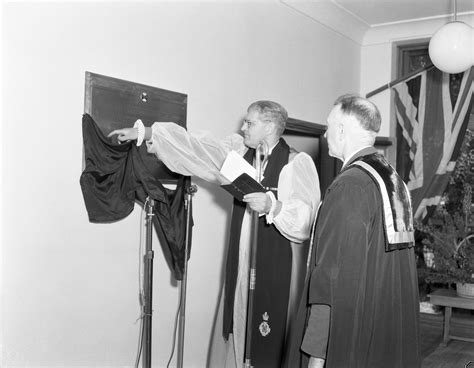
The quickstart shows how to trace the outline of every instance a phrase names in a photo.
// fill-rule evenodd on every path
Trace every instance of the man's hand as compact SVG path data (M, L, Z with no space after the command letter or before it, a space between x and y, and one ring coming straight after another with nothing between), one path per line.
M122 129L118 129L113 131L108 134L108 137L112 137L113 135L117 135L118 142L122 142L132 140L136 140L138 135L138 129L136 128L124 128Z
M269 212L271 207L271 200L267 194L265 193L260 192L256 192L254 193L250 193L244 196L243 199L244 202L248 203L249 207L254 211L258 212L259 213L265 213L265 214Z
M308 368L323 368L325 363L325 359L318 358L314 357L311 357L308 364Z

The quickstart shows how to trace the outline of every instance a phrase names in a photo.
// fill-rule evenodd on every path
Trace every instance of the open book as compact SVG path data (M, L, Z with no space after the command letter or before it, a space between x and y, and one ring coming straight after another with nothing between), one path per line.
M256 169L251 165L241 156L236 151L230 151L227 156L220 171L221 174L228 180L230 184L220 185L236 198L241 201L243 200L243 196L249 193L260 192L265 192L265 188L257 181L255 179L257 175Z

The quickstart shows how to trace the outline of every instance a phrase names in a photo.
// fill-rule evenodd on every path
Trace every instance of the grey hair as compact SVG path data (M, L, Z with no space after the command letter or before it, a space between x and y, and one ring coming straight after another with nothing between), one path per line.
M340 105L341 111L345 114L353 116L358 120L364 129L377 133L379 132L381 124L381 117L380 112L376 105L367 99L366 99L355 94L345 94L336 99L334 106Z
M286 109L281 105L275 102L266 100L262 100L254 102L248 107L247 111L253 110L258 112L262 118L262 120L269 120L277 125L277 134L282 135L286 127L286 123L288 118L288 114Z

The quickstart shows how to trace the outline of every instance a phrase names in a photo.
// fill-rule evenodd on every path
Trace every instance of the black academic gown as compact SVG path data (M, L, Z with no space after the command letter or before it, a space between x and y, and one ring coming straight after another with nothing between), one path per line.
M383 367L412 368L420 366L418 322L419 308L418 286L413 247L400 250L387 251L380 191L372 178L362 170L353 166L342 171L327 190L318 215L314 247L310 265L311 273L306 285L306 300L302 300L297 327L292 331L291 352L286 366L293 368L301 366L306 367L308 358L300 349L311 304L327 304L331 309L329 335L325 368L376 368ZM362 151L349 162L376 151L371 148Z

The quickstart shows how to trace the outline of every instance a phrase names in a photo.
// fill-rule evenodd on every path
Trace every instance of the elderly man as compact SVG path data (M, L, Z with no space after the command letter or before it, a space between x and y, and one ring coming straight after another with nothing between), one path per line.
M122 129L111 132L109 136L116 135L120 141L138 139L138 143L145 139L149 152L154 153L170 170L185 175L194 175L215 183L224 184L225 180L219 171L229 151L236 151L252 164L255 157L255 149L262 141L269 147L269 156L263 175L262 185L269 190L265 193L252 193L245 196L242 202L234 199L224 290L223 311L224 338L228 341L228 352L225 365L231 367L241 367L244 361L250 238L251 222L251 210L256 211L261 215L258 223L257 279L254 305L251 356L252 365L256 367L279 367L283 354L290 294L290 286L292 270L292 254L291 243L301 243L308 238L316 213L320 197L318 173L310 156L290 148L282 137L288 115L283 106L271 101L256 101L249 106L242 127L243 136L235 134L221 141L208 135L192 135L174 123L156 123L150 128L144 128L139 121L135 128Z
M327 190L319 212L316 224L314 249L311 259L306 305L308 309L300 308L301 330L307 325L304 334L297 338L288 367L295 368L301 365L305 367L346 368L372 368L389 367L408 368L419 367L418 342L418 314L419 306L417 277L415 265L412 211L408 189L395 171L383 157L373 147L381 122L380 113L372 102L354 95L345 95L336 100L335 105L328 116L326 136L330 155L343 161L342 170Z

